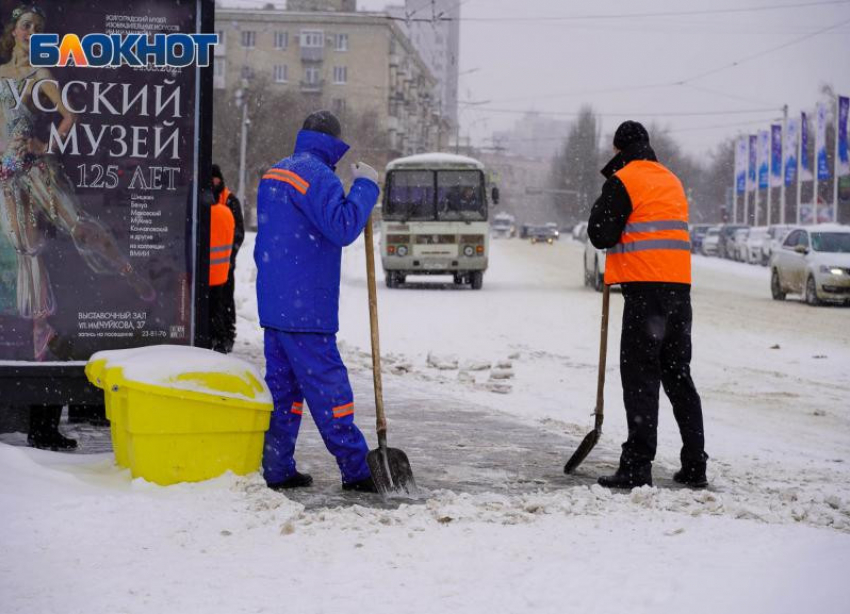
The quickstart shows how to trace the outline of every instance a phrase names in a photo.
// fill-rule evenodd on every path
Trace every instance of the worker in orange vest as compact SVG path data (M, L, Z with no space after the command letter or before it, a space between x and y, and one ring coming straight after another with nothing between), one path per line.
M214 198L221 204L226 205L233 215L235 223L234 237L227 282L222 290L224 305L224 319L221 324L223 333L224 349L229 353L234 345L236 334L236 310L234 297L235 291L235 273L237 254L243 242L245 234L243 216L240 201L236 196L226 185L223 175L219 166L213 163L211 172L212 180L212 189Z
M231 267L231 258L234 246L235 219L231 210L220 199L212 203L210 215L209 291L209 329L212 349L222 353L228 353L232 344L228 345L227 314L228 294L228 280ZM231 296L233 291L231 286L229 292Z
M680 455L681 469L673 477L676 482L698 489L707 486L702 407L700 398L690 374L692 309L690 299L691 269L687 198L679 178L658 162L646 130L639 122L627 121L618 128L613 141L616 154L602 172L606 179L601 195L592 208L587 231L591 242L597 249L606 249L605 284L620 284L625 299L621 340L620 369L629 435L623 446L618 469L614 475L600 478L598 482L605 487L630 488L652 484L651 467L656 451L660 384L671 401L683 443Z

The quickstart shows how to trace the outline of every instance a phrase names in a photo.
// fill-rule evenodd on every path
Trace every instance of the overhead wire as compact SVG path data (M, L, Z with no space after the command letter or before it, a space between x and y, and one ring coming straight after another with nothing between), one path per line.
M761 12L835 5L845 5L850 4L850 0L821 0L816 2L778 4L780 5L763 5L722 9L705 9L686 11L664 11L639 13L593 14L565 16L511 17L460 17L456 20L463 22L493 23L504 22L516 23L567 22L594 20L609 20L655 18L706 16L713 15ZM386 16L394 20L405 20L411 22L431 22L436 20L443 21L456 21L450 17L440 17L424 18L412 17L406 19L402 17Z

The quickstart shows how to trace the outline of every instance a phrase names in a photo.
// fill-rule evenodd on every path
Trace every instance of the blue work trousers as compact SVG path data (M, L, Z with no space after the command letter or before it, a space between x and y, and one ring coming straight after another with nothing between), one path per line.
M338 351L335 334L293 333L265 328L266 381L273 397L274 406L269 429L266 434L263 461L264 478L268 484L282 483L296 474L294 452L305 401L327 448L336 458L344 484L355 482L371 477L366 460L368 449L364 436L354 423L354 401L347 371Z

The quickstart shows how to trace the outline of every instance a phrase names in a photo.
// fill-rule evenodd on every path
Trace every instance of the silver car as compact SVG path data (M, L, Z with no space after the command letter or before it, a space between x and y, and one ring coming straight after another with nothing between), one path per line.
M800 294L809 305L817 305L824 301L850 303L850 226L830 224L795 228L788 234L780 247L774 251L771 260L771 290L774 300L784 300L787 294Z
M701 246L701 253L705 256L718 256L719 248L720 226L715 226L708 229L705 236L703 238Z

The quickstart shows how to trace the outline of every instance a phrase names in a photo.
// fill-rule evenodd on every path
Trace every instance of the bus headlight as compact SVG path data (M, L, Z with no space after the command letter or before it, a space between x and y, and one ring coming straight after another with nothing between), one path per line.
M399 245L396 250L396 254L400 257L405 257L408 253L408 247L405 245Z
M475 252L475 248L472 245L468 245L463 248L463 252L465 256L470 257L474 256Z

